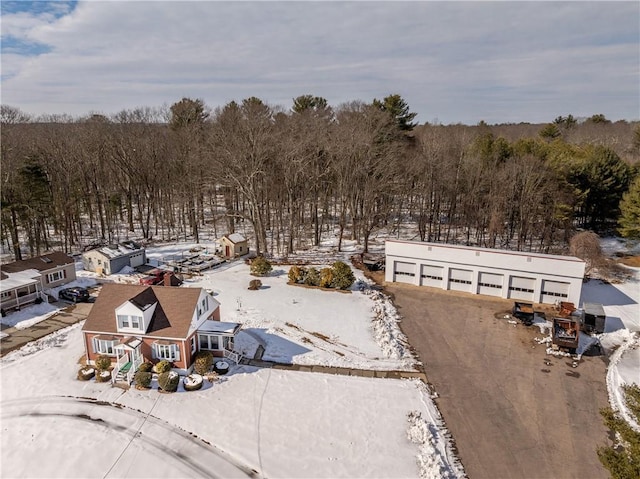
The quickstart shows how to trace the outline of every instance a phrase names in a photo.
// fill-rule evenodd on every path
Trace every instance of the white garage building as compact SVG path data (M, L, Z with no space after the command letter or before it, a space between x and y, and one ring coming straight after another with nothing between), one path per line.
M585 262L576 257L512 251L474 247L394 240L387 240L385 245L386 263L385 280L389 282L402 282L412 284L520 300L531 302L552 304L558 301L567 301L579 306L585 267Z

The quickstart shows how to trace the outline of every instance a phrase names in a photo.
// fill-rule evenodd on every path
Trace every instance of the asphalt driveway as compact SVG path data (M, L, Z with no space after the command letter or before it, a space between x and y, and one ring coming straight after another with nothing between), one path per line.
M439 396L436 402L457 445L459 456L470 479L491 478L605 478L609 476L598 460L596 448L607 443L607 432L598 410L608 405L606 385L606 359L602 357L585 357L575 369L570 358L557 358L545 354L545 346L539 345L532 339L543 336L537 328L511 324L497 313L507 312L513 303L509 301L409 285L387 284L384 289L394 297L394 302L403 318L401 327L424 363L427 377Z

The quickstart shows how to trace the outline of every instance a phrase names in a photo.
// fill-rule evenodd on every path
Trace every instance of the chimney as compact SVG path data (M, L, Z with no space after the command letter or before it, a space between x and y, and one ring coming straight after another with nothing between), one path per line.
M171 281L172 273L170 272L165 272L164 275L164 282L163 280L164 286L171 286Z

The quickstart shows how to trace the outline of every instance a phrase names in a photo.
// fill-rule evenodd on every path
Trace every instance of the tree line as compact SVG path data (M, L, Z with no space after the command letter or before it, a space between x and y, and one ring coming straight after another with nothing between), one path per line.
M255 97L211 109L201 100L185 98L164 109L146 107L123 111L111 116L93 114L79 119L66 116L30 117L12 106L1 106L1 239L19 260L22 255L20 245L25 243L31 256L53 248L75 253L91 242L113 243L129 237L150 240L200 239L204 229L218 235L235 232L239 227L250 232L257 253L284 256L335 237L340 250L344 239L358 240L367 252L371 239L380 230L399 237L415 230L421 240L545 252L562 250L577 227L603 232L626 220L633 227L638 208L638 181L640 158L640 125L624 121L613 123L600 114L579 123L570 115L544 125L521 124L503 125L416 125L406 101L398 94L370 102L354 101L332 107L321 97L302 95L288 108L270 105Z

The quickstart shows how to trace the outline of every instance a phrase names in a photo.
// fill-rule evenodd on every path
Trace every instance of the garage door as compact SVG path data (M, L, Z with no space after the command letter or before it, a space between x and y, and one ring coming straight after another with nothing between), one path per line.
M416 265L413 263L395 261L394 264L394 281L415 284L415 275Z
M439 266L425 265L421 265L421 280L420 284L424 286L431 286L441 288L443 287L443 274L444 268Z
M140 252L130 256L130 263L131 267L135 267L140 266L144 264L144 252Z
M449 271L449 289L459 291L472 292L471 288L473 275L473 271L451 268Z
M478 289L478 294L497 296L499 297L502 296L502 288L504 279L504 275L484 272L480 272L479 276Z
M542 285L541 303L552 304L558 301L566 301L568 297L570 287L569 283L554 281L547 280L543 280Z
M509 298L516 299L521 299L530 301L534 301L534 296L535 278L530 278L514 276L510 277L509 290Z

